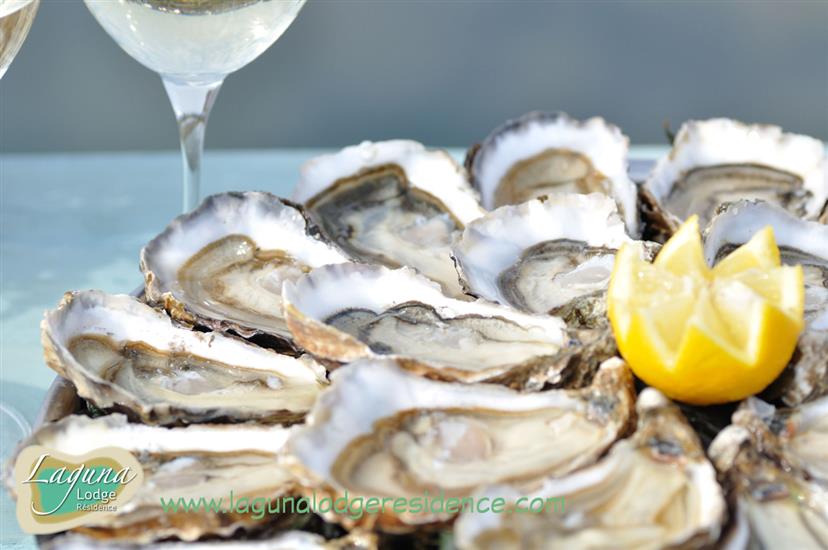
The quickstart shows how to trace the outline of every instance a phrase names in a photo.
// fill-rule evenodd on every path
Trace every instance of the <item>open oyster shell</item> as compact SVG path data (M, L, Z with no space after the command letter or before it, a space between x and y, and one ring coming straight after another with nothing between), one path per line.
M741 199L760 199L775 204L804 219L817 219L828 197L828 167L822 142L808 136L785 133L778 126L745 124L731 119L718 118L709 120L685 122L679 130L669 154L660 160L642 188L642 207L648 220L658 234L665 238L675 231L683 220L694 214L698 214L703 228L721 204Z
M709 448L710 456L719 471L736 511L733 524L723 547L734 550L748 548L824 548L828 537L828 423L828 397L793 409L779 410L753 397L741 405L733 417L733 423L718 434Z
M560 315L570 325L592 327L606 320L606 291L614 263L615 251L625 242L631 241L611 199L603 194L561 194L514 205L500 207L469 224L453 248L458 270L469 293L528 313Z
M444 151L426 149L422 144L404 139L378 142L366 142L346 148L335 154L324 155L308 161L302 168L300 181L294 191L293 199L304 204L325 235L352 257L362 261L393 267L410 266L439 283L447 294L457 296L463 295L450 256L449 248L455 235L469 222L484 213L468 183L463 169Z
M466 497L483 484L531 479L547 475L561 476L594 461L611 443L626 432L633 418L634 392L631 373L624 362L616 358L603 364L589 389L520 393L500 386L480 384L468 385L430 380L411 374L389 359L360 359L333 373L331 387L320 396L306 424L294 431L288 445L303 484L337 497L347 493L353 502L354 497L408 497L413 509L393 511L388 508L378 514L356 518L354 513L339 517L335 511L317 511L349 528L356 524L371 525L385 531L404 532L420 526L448 521L453 514L428 507L417 511L413 502L426 496Z
M273 524L290 525L290 514L266 514L257 520L252 514L203 510L198 513L163 511L160 499L221 499L228 504L231 489L236 501L244 497L270 499L275 502L282 496L297 494L295 478L277 461L290 431L280 426L259 426L251 424L217 425L195 425L184 428L167 428L128 423L124 415L114 414L95 418L72 415L39 428L20 446L38 445L72 455L81 455L103 447L116 446L130 451L143 466L144 480L138 492L113 515L97 519L72 531L110 544L123 543L143 544L171 538L192 541L207 535L228 536L240 530L249 530Z
M497 128L478 146L470 150L466 162L474 186L480 193L483 206L490 209L509 204L518 204L537 197L554 193L604 193L614 200L630 235L638 235L637 189L627 174L627 157L629 140L619 128L597 117L582 121L575 120L563 113L530 112Z
M564 323L556 317L527 315L509 308L481 301L469 302L446 297L437 285L409 268L393 270L380 266L343 264L322 267L293 282L286 283L283 297L288 323L296 342L320 359L343 363L359 358L385 356L395 358L407 369L436 378L469 382L496 381L522 387L533 375L553 379L562 374L556 370L557 355L567 342Z
M47 312L42 323L42 340L47 365L75 384L78 394L104 409L115 407L133 414L145 422L162 424L200 422L221 419L278 422L296 421L302 418L326 383L325 369L307 356L292 357L255 346L241 339L214 333L195 332L175 326L166 315L126 295L111 295L98 291L68 292L57 309Z
M792 358L786 369L768 390L768 395L773 398L780 398L787 406L795 406L828 394L828 324L822 329L810 328L801 335ZM824 314L822 318L828 318L828 314Z
M317 266L348 261L347 257L321 237L299 208L271 194L262 192L232 192L210 196L196 209L173 220L167 228L144 247L141 253L141 269L144 275L147 300L162 305L177 320L191 324L200 324L215 330L232 330L246 338L260 333L273 336L288 343L290 336L283 318L281 304L281 288L283 280L290 280Z
M618 549L699 548L711 546L718 538L726 516L726 506L714 469L705 456L697 436L677 408L656 390L647 387L637 399L638 427L633 435L614 444L607 455L594 464L566 476L520 485L495 485L477 493L477 498L506 499L506 510L502 513L462 513L455 524L455 541L460 549L543 548L614 548ZM513 511L519 503L524 513Z

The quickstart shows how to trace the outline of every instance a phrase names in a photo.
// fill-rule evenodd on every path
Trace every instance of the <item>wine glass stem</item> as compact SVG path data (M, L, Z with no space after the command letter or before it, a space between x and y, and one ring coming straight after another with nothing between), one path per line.
M187 212L193 209L198 204L204 139L208 117L223 80L197 84L182 82L161 76L175 113L179 128L180 142L184 169L183 184L183 211Z

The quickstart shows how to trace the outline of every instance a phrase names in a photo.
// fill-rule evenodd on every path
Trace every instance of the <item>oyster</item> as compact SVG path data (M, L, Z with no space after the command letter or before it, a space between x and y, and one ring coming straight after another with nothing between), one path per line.
M563 475L595 460L610 444L625 433L632 420L634 393L631 373L624 362L616 358L604 363L588 389L521 393L499 386L481 384L468 385L430 380L407 372L390 359L360 359L333 373L331 387L320 396L306 424L292 433L288 446L303 484L337 497L346 493L355 504L355 497L393 499L408 496L412 509L392 511L387 508L376 515L338 517L336 511L317 510L322 514L351 528L355 523L373 525L390 532L404 532L421 525L445 522L454 514L435 510L429 504L417 511L415 501L422 503L427 496L466 497L482 484L532 479L543 475Z
M530 112L497 128L477 147L470 150L466 162L474 186L480 193L483 206L488 209L509 204L518 204L537 197L554 193L604 193L614 200L630 235L638 235L637 188L627 175L627 156L629 139L615 126L597 117L582 121L575 120L562 113Z
M413 141L394 140L379 142L366 142L346 148L336 154L320 156L306 163L302 168L300 181L293 194L293 199L304 204L326 235L353 258L394 268L404 266L413 267L440 284L448 295L458 296L462 293L448 250L456 233L468 223L483 213L461 167L444 151L428 150L421 144Z
M663 236L674 232L683 220L696 213L700 219L700 225L704 227L721 204L740 199L760 199L778 205L800 218L817 219L828 196L828 167L822 142L808 136L785 133L778 126L762 125L748 125L734 120L720 118L701 121L690 121L683 124L676 136L670 153L659 161L641 190L645 215Z
M772 394L779 397L786 405L793 406L809 401L821 396L828 394L828 325L823 329L817 330L812 327L801 335L791 361L786 369L770 389Z
M555 357L566 343L564 322L554 317L526 315L509 308L483 302L468 302L445 297L437 285L409 268L393 270L380 266L342 264L319 268L294 282L286 283L283 296L288 324L297 343L321 359L342 363L358 358L386 356L400 359L403 366L416 372L439 378L469 382L496 381L521 385L531 376L552 369L552 378L561 373L554 372Z
M770 457L790 471L798 472L828 489L828 396L793 408L777 408L757 398L751 398L745 401L733 415L731 427L740 427L749 432L753 445L757 446L765 456Z
M39 428L20 446L39 445L71 455L81 455L103 447L119 447L131 452L142 465L144 481L135 496L119 506L116 514L96 519L91 523L75 528L73 532L113 544L118 543L142 544L172 538L191 541L207 535L228 536L240 529L246 530L287 523L292 519L289 513L265 514L257 519L258 514L203 510L198 513L164 511L160 500L196 499L203 498L229 506L230 491L236 503L243 498L271 499L275 508L282 496L298 494L293 476L277 462L290 431L280 426L259 426L250 424L218 425L195 425L184 428L167 428L128 423L124 415L114 414L95 418L72 415Z
M111 295L98 291L68 292L57 309L47 312L42 323L42 339L47 365L75 384L78 394L104 409L115 407L125 409L147 423L201 422L218 419L273 421L294 421L302 418L326 383L325 370L308 356L292 357L254 346L241 339L212 333L195 332L175 326L166 315L127 295Z
M605 294L613 266L616 249L630 240L610 198L597 193L588 195L566 194L532 200L519 205L501 207L470 223L452 249L458 268L468 293L530 313L559 315L572 325L591 326L604 321L606 316Z
M752 397L742 405L733 416L733 423L722 431L712 443L709 452L724 481L736 508L735 522L725 541L728 549L789 547L794 548L824 548L828 539L828 414L828 397L795 409L780 410Z
M232 330L246 338L261 332L289 342L289 334L283 318L281 304L281 288L283 280L290 280L318 266L349 261L342 253L321 238L299 208L268 193L258 192L232 193L211 195L196 209L175 219L165 230L146 245L141 252L141 268L145 278L146 297L151 303L160 304L176 319L191 324L200 324L215 330Z
M595 464L561 478L520 485L496 485L477 493L477 498L504 499L504 513L462 513L455 524L455 541L461 549L504 548L698 548L712 545L718 539L726 514L726 506L714 469L707 459L696 435L677 408L655 389L647 388L640 395L637 405L639 417L637 430L631 437L615 443L607 455ZM523 513L515 511L519 505Z

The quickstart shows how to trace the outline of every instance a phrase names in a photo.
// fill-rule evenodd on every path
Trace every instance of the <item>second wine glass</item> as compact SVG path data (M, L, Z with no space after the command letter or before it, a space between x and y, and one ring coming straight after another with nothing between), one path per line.
M277 40L291 24L306 0L85 0L86 5L101 25L126 52L144 65L160 74L178 120L182 156L184 164L183 211L189 211L198 203L204 137L208 116L224 78L253 60Z

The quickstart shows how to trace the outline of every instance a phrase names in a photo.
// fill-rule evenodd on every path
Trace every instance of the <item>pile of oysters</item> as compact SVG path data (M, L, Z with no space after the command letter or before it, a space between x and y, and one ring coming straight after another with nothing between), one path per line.
M483 548L826 548L828 541L828 162L821 140L727 119L686 122L644 183L628 177L628 137L600 117L579 122L563 114L532 113L506 123L468 151L465 165L413 141L366 142L306 162L290 201L264 192L231 192L208 197L197 209L177 218L140 252L145 289L140 297L91 291L70 292L42 321L46 364L74 385L81 400L76 413L40 426L23 445L39 444L75 455L112 444L132 451L144 468L143 488L118 513L40 542L54 548L176 547L184 543L245 548L373 548L379 546ZM606 317L605 294L617 248L631 240L642 240L649 259L685 218L695 213L704 225L705 254L711 266L766 225L772 225L784 262L803 265L806 275L806 328L788 368L764 393L739 404L705 408L678 405L635 379L618 353ZM395 498L429 495L507 499L564 497L565 508L536 513L412 510L355 516L328 510L277 514L163 513L158 498L224 497L232 490L237 497L332 496Z

